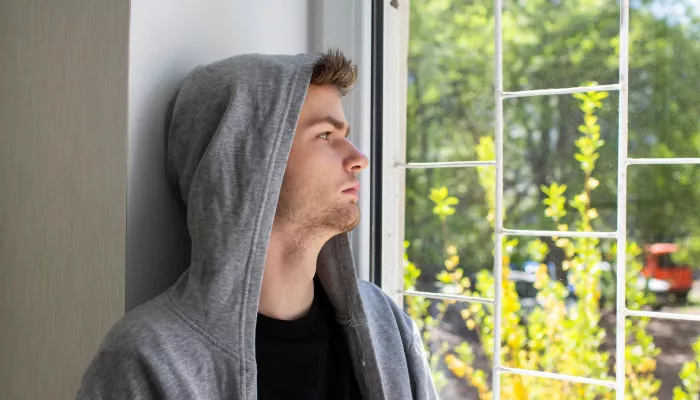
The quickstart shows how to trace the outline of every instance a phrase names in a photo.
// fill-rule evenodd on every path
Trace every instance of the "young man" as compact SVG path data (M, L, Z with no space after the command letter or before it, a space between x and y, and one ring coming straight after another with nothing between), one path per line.
M349 130L341 105L341 98L355 81L356 69L340 52L329 52L320 56L301 55L293 56L243 55L200 67L188 76L174 102L168 128L168 170L186 205L192 248L191 266L176 284L163 294L127 314L111 329L83 377L78 399L432 399L437 398L416 326L376 285L357 281L347 235L359 222L357 175L368 166L368 159L346 138Z

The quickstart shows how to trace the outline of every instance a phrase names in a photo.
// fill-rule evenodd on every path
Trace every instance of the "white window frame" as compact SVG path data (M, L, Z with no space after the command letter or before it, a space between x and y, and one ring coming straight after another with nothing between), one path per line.
M625 307L626 288L624 279L617 279L616 316L616 357L615 380L604 380L553 373L510 368L500 365L502 336L502 238L509 236L528 236L591 237L616 239L618 249L626 249L627 221L627 169L633 165L665 165L700 164L700 158L629 158L627 153L628 145L628 118L629 0L620 0L620 36L619 81L613 84L594 86L505 92L503 86L503 63L502 18L503 0L494 0L495 20L495 126L496 159L492 161L439 162L431 163L406 163L406 93L409 26L409 0L400 0L398 9L389 6L389 0L385 0L384 13L384 34L383 141L382 268L382 289L401 306L404 296L420 296L433 299L445 299L494 305L494 340L492 376L492 391L494 400L500 399L501 375L514 374L603 386L615 390L617 400L625 400L625 321L627 317L640 317L700 321L700 316L671 313L630 310ZM613 232L567 232L506 229L503 223L504 127L503 102L507 98L559 95L592 91L619 91L617 229ZM416 168L470 168L478 166L489 166L496 169L496 202L494 258L495 297L492 299L403 290L403 255L405 199L405 170ZM625 277L626 251L617 251L617 277Z

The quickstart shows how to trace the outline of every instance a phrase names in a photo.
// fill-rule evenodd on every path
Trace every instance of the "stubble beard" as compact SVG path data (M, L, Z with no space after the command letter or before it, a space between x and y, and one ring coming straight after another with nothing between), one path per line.
M339 234L348 232L355 228L360 222L360 211L357 203L337 204L329 204L324 198L324 194L329 192L320 188L313 197L304 196L304 189L283 184L280 193L275 220L281 223L290 225L295 227L298 235L309 237L325 237L330 238Z

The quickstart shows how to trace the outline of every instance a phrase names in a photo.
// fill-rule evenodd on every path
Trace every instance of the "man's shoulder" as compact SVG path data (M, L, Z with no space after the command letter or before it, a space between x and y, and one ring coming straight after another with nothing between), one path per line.
M166 297L162 295L133 309L120 318L109 330L89 364L83 376L77 399L126 398L155 399L157 390L153 385L160 368L170 366L179 348L186 348L178 338L183 336L177 317L170 308Z
M358 279L358 283L361 295L364 300L368 300L373 303L381 307L389 307L393 309L400 310L398 306L385 291L375 284L371 282L363 280Z
M371 324L384 320L383 326L388 327L394 324L386 324L387 317L392 316L396 323L395 327L407 338L411 335L413 323L411 319L392 299L388 294L375 284L367 281L358 280L361 295L365 312L370 323Z
M135 355L151 349L159 343L163 343L165 338L180 330L174 329L176 325L180 325L179 319L168 305L167 296L161 295L129 311L114 324L106 335L100 347L101 352L119 353L126 356L130 354Z
M361 295L365 299L382 303L389 302L385 304L388 306L395 305L395 304L385 292L379 287L375 284L371 282L359 279L358 278L358 283Z

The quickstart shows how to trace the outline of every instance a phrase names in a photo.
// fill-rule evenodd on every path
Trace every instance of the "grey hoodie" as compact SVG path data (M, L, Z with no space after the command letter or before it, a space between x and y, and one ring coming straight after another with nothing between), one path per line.
M256 320L265 258L280 189L297 122L310 80L315 57L308 55L284 56L244 55L234 57L195 69L186 79L174 102L168 128L168 171L187 208L187 223L192 242L191 266L173 286L161 295L128 313L110 330L84 375L77 399L239 399L252 400L257 398L255 339ZM357 280L347 234L333 237L323 248L317 261L317 275L329 298L348 344L357 381L364 399L437 399L417 328L410 318L375 285Z

